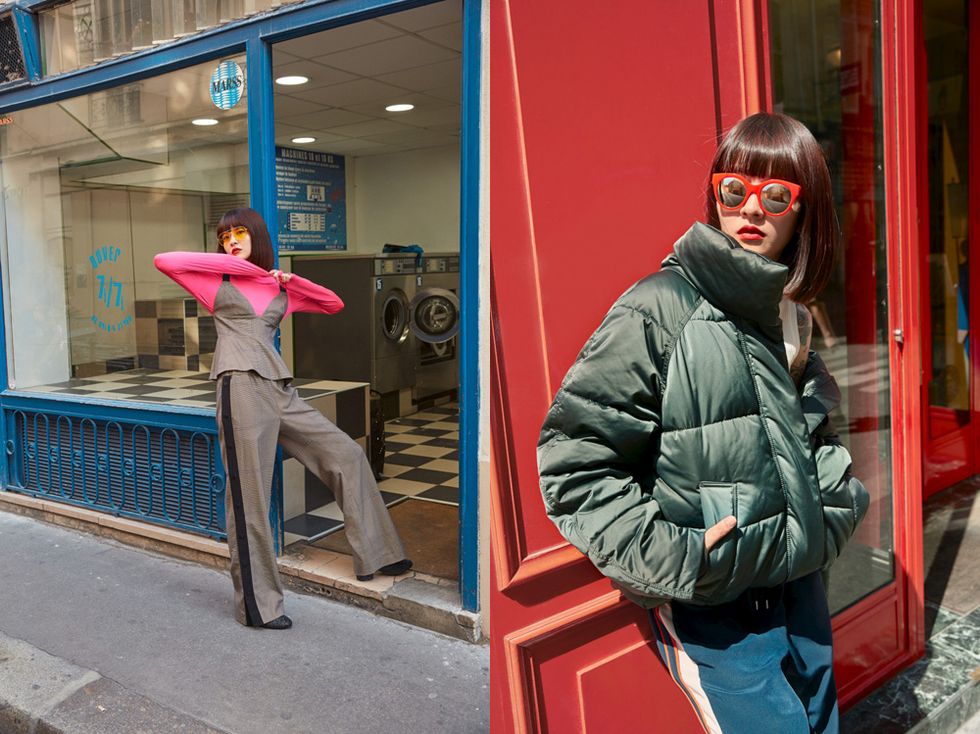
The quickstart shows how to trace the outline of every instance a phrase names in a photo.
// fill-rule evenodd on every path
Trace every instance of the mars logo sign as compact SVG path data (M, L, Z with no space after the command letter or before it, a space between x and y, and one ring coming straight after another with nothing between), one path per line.
M236 106L240 101L245 89L245 78L244 73L240 66L234 61L225 61L220 63L211 76L209 92L211 99L215 106L223 110L229 110Z

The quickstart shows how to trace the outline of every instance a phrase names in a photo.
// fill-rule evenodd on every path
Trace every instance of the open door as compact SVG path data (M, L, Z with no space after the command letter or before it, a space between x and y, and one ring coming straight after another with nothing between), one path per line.
M695 734L701 731L697 718L657 656L647 614L622 597L577 550L566 544L546 517L538 485L536 446L541 423L563 376L611 303L633 282L655 270L680 235L702 216L706 176L718 134L758 105L759 85L755 17L747 6L739 16L733 3L691 2L677 13L677 4L639 0L598 5L590 0L570 0L556 15L553 5L529 0L490 2L491 178L491 690L493 732L665 732ZM741 28L717 40L714 28ZM652 46L650 29L659 30Z

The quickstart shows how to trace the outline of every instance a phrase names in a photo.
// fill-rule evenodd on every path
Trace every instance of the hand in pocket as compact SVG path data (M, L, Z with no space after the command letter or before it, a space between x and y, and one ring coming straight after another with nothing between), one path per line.
M736 518L730 515L723 518L717 523L705 531L704 539L705 549L709 552L716 545L736 527Z

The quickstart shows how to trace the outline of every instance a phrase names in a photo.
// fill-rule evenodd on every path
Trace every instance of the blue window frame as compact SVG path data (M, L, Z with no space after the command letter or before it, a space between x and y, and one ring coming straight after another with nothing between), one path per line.
M45 0L21 2L16 18L32 84L0 91L0 114L114 87L244 51L247 59L251 205L269 221L276 219L274 116L271 47L273 43L431 3L436 0L315 0L282 8L261 17L236 21L160 48L144 51L47 79L39 79L37 16L29 11L51 4ZM481 46L481 0L460 0L463 5L463 63L461 161L461 333L465 335L460 344L460 591L463 608L473 611L478 610L478 483L477 460L479 417L479 169ZM83 398L60 399L6 389L0 392L0 443L11 457L18 450L10 439L16 421L35 420L37 415L64 415L87 426L97 425L105 435L124 426L141 426L149 430L186 432L189 437L214 436L217 431L208 412L155 406L130 407ZM5 323L0 318L0 385L8 385ZM119 512L201 532L192 522L148 515L139 508L134 513ZM274 526L281 529L282 491L278 491L273 510ZM5 487L12 484L7 462L0 462L0 479ZM95 470L109 470L101 453L92 458ZM177 482L189 482L187 472L177 467ZM151 478L166 469L147 466ZM47 458L60 456L57 448L48 448ZM24 467L10 462L11 471L24 472ZM38 461L36 440L31 459ZM99 506L82 498L78 503Z

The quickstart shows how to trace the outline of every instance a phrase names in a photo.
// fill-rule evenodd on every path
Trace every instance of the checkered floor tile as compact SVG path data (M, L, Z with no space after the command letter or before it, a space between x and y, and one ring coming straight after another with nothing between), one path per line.
M458 405L451 403L426 409L413 415L386 422L386 456L383 475L379 488L388 507L409 497L458 506ZM285 545L302 540L316 540L343 528L342 516L333 501L326 505L286 521L285 526Z
M455 403L441 406L428 408L422 412L390 421L386 425L386 456L383 474L385 478L378 485L382 491L443 503L458 504L458 407Z
M164 404L168 405L207 408L215 408L215 383L209 379L207 371L161 370L135 369L82 378L74 378L65 382L28 388L32 392L37 392ZM291 383L296 387L301 398L308 399L336 392L339 385L333 381L296 378Z

